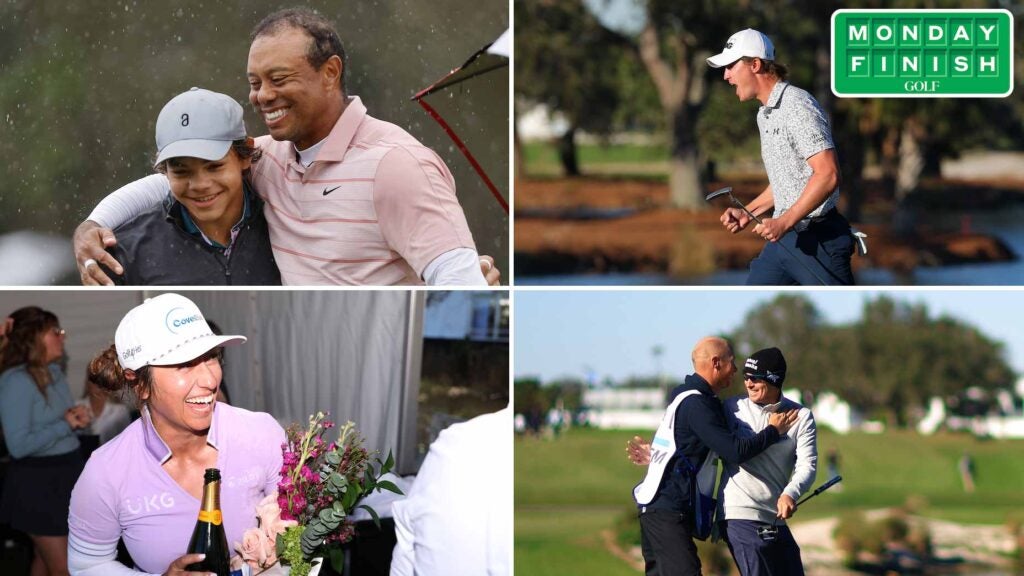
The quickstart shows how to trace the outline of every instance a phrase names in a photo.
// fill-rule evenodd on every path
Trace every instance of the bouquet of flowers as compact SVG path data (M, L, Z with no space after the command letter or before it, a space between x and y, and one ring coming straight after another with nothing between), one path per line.
M308 425L304 430L294 423L286 429L287 442L282 445L283 460L276 498L269 496L256 508L260 528L248 530L238 551L250 567L266 569L279 561L290 566L292 576L307 576L313 566L309 563L315 556L330 560L336 571L341 572L344 556L342 546L354 537L354 522L349 518L356 508L365 509L379 526L379 518L375 510L359 501L374 490L387 490L399 494L403 492L393 483L379 478L393 469L394 461L390 451L385 461L370 454L363 446L363 439L351 421L341 427L337 441L328 443L323 437L334 425L321 411L309 418Z

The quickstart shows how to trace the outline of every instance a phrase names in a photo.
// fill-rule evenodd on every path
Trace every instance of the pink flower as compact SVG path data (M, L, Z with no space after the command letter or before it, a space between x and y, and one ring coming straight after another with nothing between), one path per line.
M256 514L259 519L259 525L263 527L276 522L280 521L281 513L281 509L277 501L278 495L275 493L267 496L256 505Z
M283 514L279 504L278 494L272 494L265 497L256 507L256 512L259 519L259 524L264 534L270 542L276 543L276 536L285 532L287 528L298 525L296 521L290 518L282 519ZM268 556L270 563L276 561L275 550L271 550Z
M299 460L299 456L295 453L290 451L283 454L283 463L285 467L292 467L297 464Z
M261 529L252 528L246 531L243 535L243 542L235 544L235 548L242 558L253 568L266 568L276 561L276 544L268 539ZM270 555L274 555L274 561L267 561Z
M301 475L307 482L314 483L319 479L318 477L309 466L304 465L301 469L300 472Z

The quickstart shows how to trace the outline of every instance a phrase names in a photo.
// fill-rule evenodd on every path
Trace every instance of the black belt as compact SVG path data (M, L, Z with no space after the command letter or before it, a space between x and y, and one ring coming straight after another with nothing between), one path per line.
M801 221L808 225L822 222L830 218L832 218L838 215L837 208L834 207L827 212L826 212L816 217L802 219Z
M833 207L832 209L816 217L807 217L800 220L793 229L799 232L807 230L812 225L821 223L839 216L837 208Z

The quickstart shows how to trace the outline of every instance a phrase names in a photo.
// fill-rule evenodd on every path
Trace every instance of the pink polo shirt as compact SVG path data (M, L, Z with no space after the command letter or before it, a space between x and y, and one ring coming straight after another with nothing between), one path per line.
M310 167L300 164L291 141L274 141L269 135L255 139L264 155L253 167L254 184L264 201L274 256L285 284L343 284L398 285L422 284L421 275L430 261L453 248L476 248L456 194L453 176L439 156L398 126L370 117L358 97L350 97L346 108Z
M197 517L201 502L182 489L162 468L162 463L171 457L171 452L151 424L146 410L142 417L93 453L73 490L69 516L70 540L72 547L101 549L116 545L121 536L138 568L148 573L161 574L176 559L185 554ZM228 544L241 542L244 531L256 526L255 507L264 496L276 490L282 460L281 447L285 440L284 430L272 416L217 403L207 441L218 451L217 466L222 473L221 504Z

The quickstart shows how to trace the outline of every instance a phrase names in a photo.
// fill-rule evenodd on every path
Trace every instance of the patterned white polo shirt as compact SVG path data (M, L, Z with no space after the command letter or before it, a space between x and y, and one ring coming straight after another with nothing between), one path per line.
M762 157L772 189L774 204L773 217L777 218L794 205L814 173L806 160L822 151L835 148L827 117L815 98L806 91L779 80L774 87L766 104L758 109L757 122L761 139ZM838 200L839 192L838 187L823 203L808 214L807 219L823 215L835 207Z

